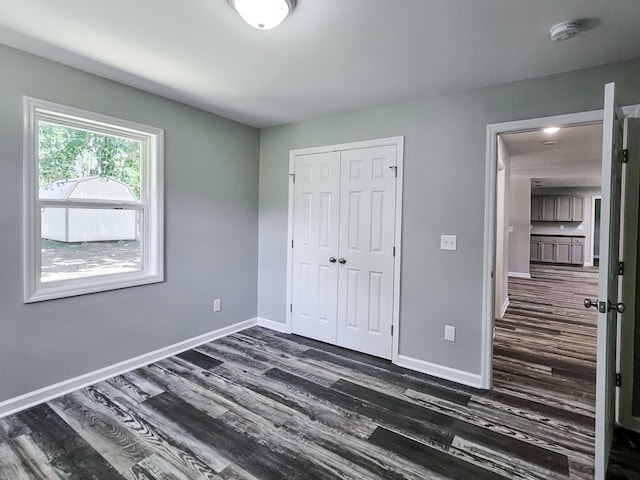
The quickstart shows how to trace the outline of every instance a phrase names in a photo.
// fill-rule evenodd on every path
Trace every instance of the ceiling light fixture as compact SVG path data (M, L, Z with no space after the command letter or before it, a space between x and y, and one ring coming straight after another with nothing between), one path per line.
M557 133L560 129L559 127L548 127L543 129L544 133L551 134Z
M551 39L554 41L560 41L567 40L574 37L576 35L582 30L582 26L578 23L574 21L570 22L562 22L551 27L550 32Z
M256 29L265 30L271 29L277 26L292 12L296 5L296 0L228 0L229 2L244 20L248 24Z

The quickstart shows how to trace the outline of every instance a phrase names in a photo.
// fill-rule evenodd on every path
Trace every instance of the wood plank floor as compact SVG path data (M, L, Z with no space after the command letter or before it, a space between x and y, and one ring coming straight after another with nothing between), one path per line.
M299 337L276 333L255 327L0 420L0 479L140 479L218 479L222 480L319 479L585 479L593 477L593 388L587 385L592 379L593 359L583 353L595 337L588 311L557 311L547 301L555 292L542 299L524 283L519 297L513 287L513 302L496 335L496 388L488 393L408 371L382 360ZM526 302L535 304L545 323L528 343L512 340ZM593 287L593 272L585 272L584 289L561 294L580 298ZM552 319L559 316L568 318L564 325ZM588 333L578 341L581 329ZM542 344L555 346L544 351Z

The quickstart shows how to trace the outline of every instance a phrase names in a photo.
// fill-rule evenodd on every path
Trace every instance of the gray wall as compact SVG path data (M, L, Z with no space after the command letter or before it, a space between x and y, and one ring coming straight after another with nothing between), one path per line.
M632 61L445 96L297 123L261 131L260 151L260 212L258 315L277 322L285 322L288 156L291 149L401 135L405 135L405 151L402 278L400 333L400 354L471 373L480 373L481 362L483 230L486 124L603 108L603 84L616 80L622 104L640 103L640 60ZM439 236L444 233L458 234L458 251L452 255L439 249ZM444 342L444 324L457 325L456 343Z
M255 129L0 45L0 245L0 401L256 316L257 292L258 186L259 132ZM165 176L166 282L158 284L27 305L23 304L21 248L22 222L22 95L27 95L159 127L165 130ZM222 311L214 315L212 309L213 298L222 298Z
M530 273L530 236L529 232L530 228L531 196L531 183L530 179L514 178L510 178L510 195L509 199L510 205L510 226L514 228L509 237L509 272L527 275Z
M591 231L593 220L593 197L602 195L600 187L573 187L571 188L542 188L532 189L532 195L572 195L584 197L584 222L532 222L531 234L537 234L552 235L556 234L569 235L581 235L585 236L585 263L593 264L593 247ZM562 230L561 225L564 227Z

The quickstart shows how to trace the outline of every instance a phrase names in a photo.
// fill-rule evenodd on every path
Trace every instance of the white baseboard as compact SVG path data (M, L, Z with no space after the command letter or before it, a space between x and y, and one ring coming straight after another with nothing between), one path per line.
M206 343L252 327L257 324L257 319L253 318L195 337L177 343L85 374L0 402L0 418L10 415L90 385L122 374L150 364L193 348Z
M593 265L593 263L591 262L584 262L583 266L586 267L592 267Z
M257 325L268 329L283 333L291 333L291 331L286 324L272 320L260 317L257 317Z
M517 272L510 272L512 271L508 272L508 277L521 278L527 279L531 279L531 275L529 273Z
M434 376L440 378L476 388L482 388L482 378L480 374L475 374L435 364L410 357L399 355L397 365L408 369Z
M504 302L500 309L496 318L502 319L504 316L509 305L509 297L507 297Z

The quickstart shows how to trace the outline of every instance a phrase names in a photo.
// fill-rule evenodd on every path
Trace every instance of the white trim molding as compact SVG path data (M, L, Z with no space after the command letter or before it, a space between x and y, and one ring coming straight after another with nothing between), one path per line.
M506 313L507 310L510 302L509 298L507 297L504 302L500 309L500 310L496 316L496 318L502 319Z
M399 355L397 365L408 369L458 383L476 388L483 388L481 374L476 374L440 365L435 364L403 355Z
M527 279L531 279L531 277L530 273L518 272L510 272L512 271L508 272L508 277L519 278Z
M257 317L257 325L277 332L291 334L291 330L290 326L286 323L279 322L261 317Z
M212 341L257 325L257 319L253 318L194 337L177 343L79 376L0 402L0 418L10 415L88 386L142 367L188 350Z

